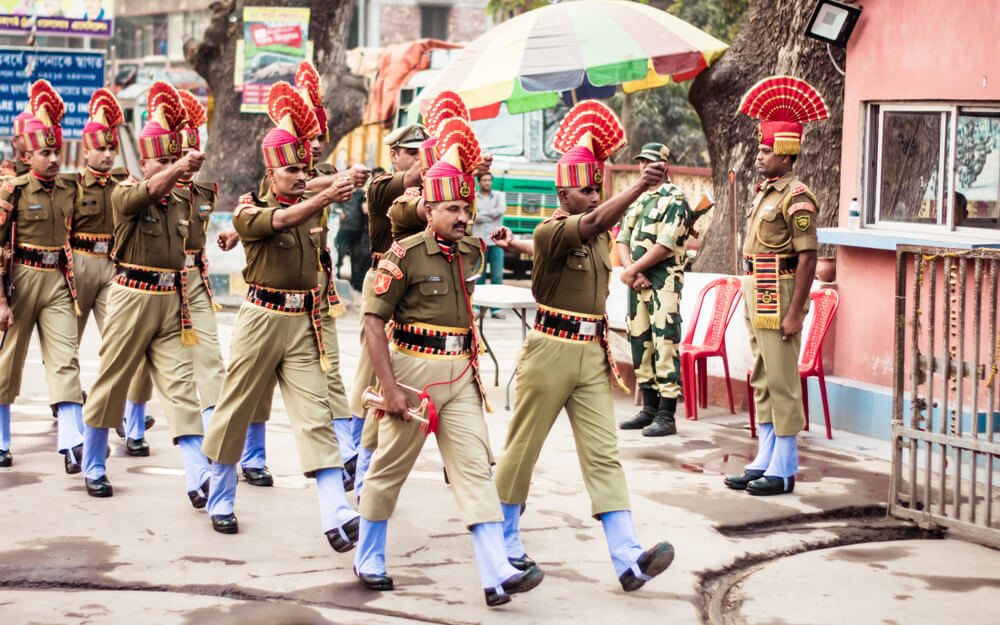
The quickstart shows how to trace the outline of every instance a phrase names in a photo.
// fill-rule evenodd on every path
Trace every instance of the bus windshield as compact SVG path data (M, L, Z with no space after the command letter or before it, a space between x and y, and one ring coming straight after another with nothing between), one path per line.
M482 147L483 152L506 157L517 157L525 155L524 136L524 122L523 115L512 115L508 113L504 104L496 118L477 120L472 123L474 129Z

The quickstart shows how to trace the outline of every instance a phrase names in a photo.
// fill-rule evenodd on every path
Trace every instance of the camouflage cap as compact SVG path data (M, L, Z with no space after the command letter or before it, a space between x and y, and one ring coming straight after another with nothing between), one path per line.
M670 149L662 143L647 143L642 146L639 154L632 159L635 160L647 160L652 162L669 161Z
M413 124L408 126L398 128L384 138L383 143L390 147L419 148L423 142L427 140L430 136L426 128L421 124Z

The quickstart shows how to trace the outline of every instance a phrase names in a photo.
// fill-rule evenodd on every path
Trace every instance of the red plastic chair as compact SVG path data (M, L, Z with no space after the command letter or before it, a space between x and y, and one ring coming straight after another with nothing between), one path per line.
M822 358L822 348L824 340L839 306L839 293L831 289L819 289L810 295L813 318L809 333L804 344L798 366L802 391L802 398L805 415L805 430L809 431L809 407L807 387L807 377L817 376L820 390L825 419L827 439L832 439L832 434ZM756 438L755 409L752 388L749 383L752 369L747 371L747 391L751 436Z
M735 413L725 340L726 331L742 295L740 278L728 277L714 280L703 287L698 297L693 318L687 333L680 346L681 375L686 417L690 420L696 420L698 404L707 408L707 357L721 357L723 361L730 409L731 413ZM694 338L705 297L709 292L716 289L716 297L711 319L706 330L703 344L693 345Z

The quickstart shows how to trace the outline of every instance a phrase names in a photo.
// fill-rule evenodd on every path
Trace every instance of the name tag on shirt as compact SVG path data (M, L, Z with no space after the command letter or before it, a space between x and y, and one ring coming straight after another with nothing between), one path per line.
M202 205L199 207L199 211L204 212L210 212L211 210L211 206L209 205Z
M571 253L574 256L586 258L588 255L585 251L581 250L572 250Z
M426 282L432 282L439 283L443 282L443 277L439 275L428 275L425 279Z
M42 205L27 205L27 210L31 211L38 210L42 209Z
M152 215L144 215L142 220L152 223L159 223L160 219L159 218Z

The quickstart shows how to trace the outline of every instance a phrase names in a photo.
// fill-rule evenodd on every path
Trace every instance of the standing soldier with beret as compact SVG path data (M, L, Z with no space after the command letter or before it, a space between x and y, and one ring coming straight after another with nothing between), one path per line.
M191 224L184 242L186 279L192 324L199 337L198 342L186 351L192 360L203 425L208 423L219 395L225 372L215 314L222 307L215 301L210 281L208 259L205 249L207 228L216 205L217 184L191 180L192 176L185 176L175 183L172 195L188 205L187 221ZM153 388L147 365L143 363L137 372L129 388L125 409L126 441L126 453L135 456L148 456L149 450L144 438L146 423L146 405L152 396ZM186 115L186 120L180 134L182 156L201 149L199 127L206 122L205 109L190 91L178 90Z
M643 409L636 417L620 424L621 429L642 429L643 436L663 436L676 434L675 414L677 398L681 395L679 345L681 341L681 319L679 307L687 259L686 242L694 217L682 191L670 182L664 168L663 177L655 187L646 191L630 206L617 239L618 252L624 268L620 281L629 286L627 323L636 379L643 396ZM659 143L644 144L637 158L641 172L651 163L669 164L669 148Z
M85 408L84 475L88 495L109 498L114 492L106 475L105 456L109 428L120 426L129 383L141 363L146 362L161 400L174 443L179 447L184 465L186 490L194 508L205 507L209 465L201 450L203 426L196 399L197 390L189 348L198 342L190 311L185 243L191 237L190 203L173 193L176 183L199 171L205 155L195 149L181 158L181 130L187 115L177 91L169 84L157 81L149 90L147 105L150 116L139 137L143 182L130 178L118 185L111 195L115 224L115 255L117 267L100 354L100 369Z
M483 262L483 242L468 235L474 191L472 172L481 159L479 144L466 121L453 118L442 127L441 160L427 171L423 191L429 227L422 232L395 243L380 261L364 306L365 337L383 396L385 417L379 420L378 442L360 505L362 519L355 570L365 588L390 591L394 584L384 565L387 522L394 509L402 484L416 461L427 434L435 433L465 524L470 529L486 603L493 607L510 601L510 594L529 591L545 576L535 565L518 571L506 558L503 546L502 516L495 488L490 479L488 432L482 410L484 395L478 374L478 342L475 336L470 295ZM401 384L420 390L420 402L430 407L424 427L411 415L412 404ZM392 352L387 342L384 324L394 320Z
M545 440L558 414L565 408L570 419L584 481L592 503L592 516L602 521L617 579L626 591L636 590L668 567L674 556L673 546L664 541L643 552L633 524L624 472L619 460L609 373L625 391L608 347L606 305L611 267L609 230L643 192L662 183L666 164L653 162L644 168L639 180L618 195L598 206L603 179L603 161L625 144L624 132L614 113L600 102L589 100L577 104L566 114L557 132L554 147L564 155L557 164L556 183L560 205L554 216L536 227L533 238L532 290L538 304L535 325L523 346L517 372L517 399L503 454L497 466L495 480L503 507L505 540L508 557L530 563L521 542L518 525L522 505L526 502L531 476ZM499 229L496 241L504 247L510 246L510 230Z
M331 422L325 371L330 365L322 329L321 300L325 295L318 284L319 254L323 247L322 230L315 218L329 203L349 198L354 185L348 177L303 200L311 162L307 138L319 133L315 116L303 99L287 82L277 82L268 91L268 112L277 127L268 132L261 145L271 187L264 199L252 193L241 196L233 218L248 260L243 274L250 288L234 328L228 369L220 399L205 439L204 450L213 461L208 510L215 531L236 534L239 525L234 510L236 487L236 463L240 460L253 408L266 399L270 380L278 378L305 476L317 478L322 528L331 546L340 553L352 549L357 538L358 517L346 500L342 472L343 463Z
M77 347L77 316L79 312L70 235L74 213L79 208L81 196L76 174L59 175L62 140L61 121L65 111L63 101L46 80L39 80L32 85L30 95L31 118L23 122L21 138L29 154L30 172L4 181L0 190L0 243L3 247L0 279L0 328L3 332L0 353L0 466L11 466L11 406L19 392L32 331L37 324L50 398L58 420L58 449L63 455L66 473L79 473L83 439L82 394Z
M775 76L763 80L747 91L739 111L762 120L758 128L757 168L765 180L757 185L755 198L747 213L747 228L743 247L744 309L754 362L750 379L758 421L758 453L742 475L725 478L726 487L756 495L773 495L793 492L798 465L797 435L805 425L798 361L803 321L809 307L809 292L815 275L817 242L815 218L819 207L815 196L792 170L801 146L802 123L826 119L829 115L822 97L806 82L787 76Z

